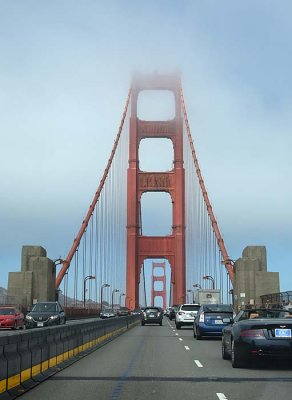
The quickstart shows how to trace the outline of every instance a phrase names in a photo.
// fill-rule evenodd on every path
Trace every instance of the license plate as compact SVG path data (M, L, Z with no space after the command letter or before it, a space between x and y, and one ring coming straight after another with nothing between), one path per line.
M219 320L214 320L215 325L216 324L218 324L222 325L223 323L223 321L218 319Z
M44 325L44 323L42 322L37 322L37 326L39 327L43 327Z
M282 338L291 338L291 329L277 329L276 327L275 332L275 337Z
M152 318L154 318L156 316L152 314L151 313L149 317Z

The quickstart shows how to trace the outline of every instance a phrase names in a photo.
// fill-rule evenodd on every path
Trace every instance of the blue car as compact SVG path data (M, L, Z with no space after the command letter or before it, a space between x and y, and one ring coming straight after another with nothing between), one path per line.
M231 305L227 304L207 304L201 306L198 312L194 321L193 330L193 334L195 339L200 340L204 336L220 336L221 338L223 328L229 324L233 321L233 309Z

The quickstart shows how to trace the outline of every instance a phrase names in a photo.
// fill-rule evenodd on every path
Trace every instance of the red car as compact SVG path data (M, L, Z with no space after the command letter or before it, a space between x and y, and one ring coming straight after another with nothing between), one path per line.
M18 309L13 306L0 306L0 328L8 328L15 329L19 328L23 329L24 325L24 316Z

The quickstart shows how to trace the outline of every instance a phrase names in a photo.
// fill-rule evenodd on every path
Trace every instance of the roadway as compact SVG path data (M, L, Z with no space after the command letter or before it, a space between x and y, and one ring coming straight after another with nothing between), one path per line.
M98 349L21 396L22 400L70 399L103 400L149 400L193 399L208 400L262 400L287 399L291 398L292 386L292 366L272 363L256 364L246 369L233 369L230 362L221 359L221 339L207 339L198 341L193 338L191 327L184 327L180 330L176 330L174 323L164 318L162 327L155 325L136 326L117 338Z

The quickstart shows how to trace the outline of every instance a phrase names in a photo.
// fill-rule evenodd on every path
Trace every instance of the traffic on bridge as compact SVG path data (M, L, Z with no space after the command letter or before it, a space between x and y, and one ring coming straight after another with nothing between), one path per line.
M270 363L263 360L244 369L233 369L230 361L222 360L221 349L221 338L207 338L199 341L194 339L192 326L177 330L174 322L164 316L162 326L155 324L142 326L139 320L133 328L84 357L79 359L73 364L57 372L48 379L21 396L22 399L83 399L142 399L173 399L182 398L189 399L198 398L204 400L235 400L256 399L275 400L275 386L278 398L289 398L292 386L291 367L291 360L288 364L279 359Z

